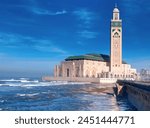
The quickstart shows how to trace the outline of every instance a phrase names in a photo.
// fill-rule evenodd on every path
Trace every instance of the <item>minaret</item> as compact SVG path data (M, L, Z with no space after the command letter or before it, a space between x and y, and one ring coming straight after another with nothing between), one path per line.
M110 56L110 72L114 73L117 72L120 67L121 67L122 63L122 19L121 21L119 11L116 5L113 11L113 19L111 21L111 41Z

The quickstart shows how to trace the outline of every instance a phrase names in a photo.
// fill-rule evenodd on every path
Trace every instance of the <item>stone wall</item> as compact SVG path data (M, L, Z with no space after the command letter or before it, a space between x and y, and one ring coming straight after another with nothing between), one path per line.
M83 72L84 75L82 76L87 77L98 77L98 74L100 74L104 72L109 72L109 66L107 62L97 61L88 60L84 60L84 69L83 67L84 71L83 69L84 74Z
M117 87L117 95L126 96L131 104L133 104L138 110L143 111L150 111L150 84L146 84L148 85L133 82L123 81L118 81L117 84L118 82Z
M139 110L150 111L150 92L142 89L136 88L138 87L127 86L126 91L127 92L129 101Z
M54 77L73 77L87 77L92 78L90 77L97 78L120 78L131 78L135 79L136 74L136 70L131 68L131 65L127 64L123 64L119 66L121 67L114 68L114 72L109 72L110 63L108 62L99 61L85 60L75 60L73 61L62 61L60 65L56 65L54 71Z

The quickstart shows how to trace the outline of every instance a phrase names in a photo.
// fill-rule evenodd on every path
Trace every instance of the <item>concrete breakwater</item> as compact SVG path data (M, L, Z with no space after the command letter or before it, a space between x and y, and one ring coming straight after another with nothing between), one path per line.
M128 81L118 80L117 83L117 89L116 94L119 96L126 96L131 104L135 106L138 109L136 110L143 111L150 111L150 83L146 83L136 82Z

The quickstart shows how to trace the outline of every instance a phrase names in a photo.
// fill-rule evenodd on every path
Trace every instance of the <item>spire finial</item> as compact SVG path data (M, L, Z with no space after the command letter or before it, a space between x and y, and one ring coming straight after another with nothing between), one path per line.
M115 3L115 8L117 8L117 3Z

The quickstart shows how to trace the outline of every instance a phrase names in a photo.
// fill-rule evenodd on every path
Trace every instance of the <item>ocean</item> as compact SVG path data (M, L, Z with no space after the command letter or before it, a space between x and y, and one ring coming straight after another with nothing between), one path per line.
M136 109L130 104L126 98L116 98L113 94L109 93L105 93L110 91L106 89L102 89L100 85L98 85L83 83L76 82L58 81L44 82L39 79L35 78L14 78L8 79L9 78L1 79L0 80L0 110L3 111L132 111ZM96 90L101 90L99 91Z

